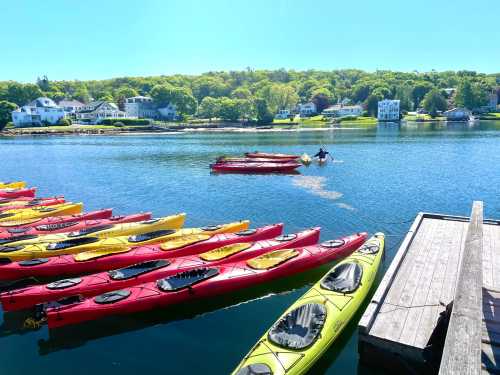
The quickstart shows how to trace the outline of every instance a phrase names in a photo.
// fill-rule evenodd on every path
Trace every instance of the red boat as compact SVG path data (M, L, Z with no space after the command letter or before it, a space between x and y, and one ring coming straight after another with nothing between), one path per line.
M10 225L6 225L0 221L0 234L8 233L13 234L18 234L26 232L24 231L34 229L41 232L40 234L49 234L66 232L79 223L79 222L87 220L93 220L108 219L112 217L112 209L104 209L102 210L79 214L54 217L50 217L34 220L28 224L15 226Z
M11 199L21 197L26 197L35 198L36 188L30 188L28 189L0 189L0 198L9 199Z
M249 158L257 158L278 159L290 159L295 160L300 158L300 156L294 155L285 154L269 153L255 152L253 153L245 153L245 156Z
M186 271L202 267L208 267L247 260L278 249L308 246L316 244L319 240L320 228L314 228L291 235L279 236L273 239L253 242L238 243L221 247L196 255L142 262L128 267L78 278L65 279L42 285L36 285L5 292L0 294L0 301L5 312L23 309L42 303L58 300L62 298L78 295L88 297L123 288L154 281Z
M206 234L190 236L184 239L180 238L180 242L171 241L166 244L151 245L132 248L126 252L97 257L82 261L78 261L74 255L64 255L55 257L8 263L0 265L0 280L13 280L31 277L43 277L68 276L99 272L128 266L142 262L197 254L228 245L241 242L253 242L273 238L281 234L283 229L283 223L263 227L258 229L252 229L237 233L229 233L217 234L210 237Z
M246 158L240 157L242 158L234 157L221 157L217 159L217 163L285 163L296 162L296 158L270 159L272 158L252 158L248 157Z
M293 163L287 162L289 163L217 163L211 165L212 170L220 172L254 172L261 173L284 172L288 172L293 171L301 165L301 164L293 162Z
M31 199L33 198L14 200L9 200L1 205L0 206L0 212L15 209L19 209L35 207L56 205L57 204L65 203L64 197L54 197L50 198L39 198ZM16 202L20 202L17 205ZM0 204L2 204L1 200Z
M346 256L362 245L367 236L365 232L333 241L329 241L323 244L293 249L283 249L264 254L258 257L218 266L202 267L196 268L151 282L102 294L92 298L85 299L80 296L70 297L47 305L45 308L49 329L96 319L117 314L127 314L220 295L233 292L305 271L329 262L342 256Z
M150 213L140 213L131 215L111 217L107 219L89 220L77 221L66 223L64 227L57 230L46 230L47 226L25 227L21 229L15 228L5 232L0 232L0 245L5 244L8 242L19 241L26 239L33 238L34 236L59 233L74 232L84 230L88 230L94 228L94 230L107 228L115 224L119 224L136 222L150 220L153 215Z

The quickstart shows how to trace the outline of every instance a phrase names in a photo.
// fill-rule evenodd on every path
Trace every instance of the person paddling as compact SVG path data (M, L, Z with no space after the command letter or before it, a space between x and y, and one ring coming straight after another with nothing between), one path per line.
M326 157L328 154L333 161L333 159L328 151L324 150L322 149L324 148L320 148L318 153L313 156L318 158L320 162L324 162L326 159Z

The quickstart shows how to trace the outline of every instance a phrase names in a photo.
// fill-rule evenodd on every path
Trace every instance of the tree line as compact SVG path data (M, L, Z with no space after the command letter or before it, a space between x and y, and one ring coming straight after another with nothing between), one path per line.
M58 102L63 99L73 99L85 102L92 100L114 101L122 108L125 98L138 95L150 95L157 105L175 104L180 115L184 117L197 116L204 118L220 118L232 121L245 119L268 123L279 109L292 108L298 103L311 101L315 103L319 111L339 101L355 104L362 104L370 115L376 115L378 101L384 99L400 99L402 111L414 110L423 106L433 113L452 105L473 109L487 104L489 93L500 84L500 74L485 74L472 71L420 72L401 72L383 71L369 72L353 69L326 71L311 70L305 71L284 70L255 70L248 68L242 71L210 72L199 75L178 75L143 77L126 77L102 80L76 81L56 81L41 77L34 83L25 84L13 81L0 81L0 121L5 121L4 113L12 110L13 106L21 106L40 96L46 96ZM449 96L446 88L456 88L455 92Z

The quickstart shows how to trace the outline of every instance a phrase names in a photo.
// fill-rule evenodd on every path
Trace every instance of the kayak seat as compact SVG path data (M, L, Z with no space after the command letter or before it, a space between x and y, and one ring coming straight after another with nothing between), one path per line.
M33 207L32 210L44 213L47 212L52 212L57 210L56 208L46 207Z
M89 244L94 243L99 241L99 238L95 237L80 237L82 238L77 238L61 241L59 242L49 243L46 247L47 250L61 250L70 248Z
M19 265L25 267L35 266L46 263L50 260L47 258L34 258L36 259L25 260L18 262Z
M142 224L152 224L156 223L161 219L157 218L152 218L154 219L151 219L140 222Z
M25 247L20 245L19 245L17 246L0 246L0 253L7 253L21 250Z
M341 293L352 293L358 288L361 283L363 268L358 263L350 262L344 263L337 266L331 271L327 275L321 282L320 286L324 289Z
M124 215L120 215L118 216L113 216L108 219L108 220L113 221L118 221L123 219L124 218L126 217Z
M35 229L41 231L51 231L63 229L79 224L78 220L73 222L58 223L52 224L48 224L36 226Z
M143 242L155 239L156 238L174 234L177 230L158 230L137 235L129 236L128 239L129 242L134 243Z
M125 299L130 296L131 292L132 291L126 290L116 290L118 291L113 291L102 294L94 298L94 302L98 304L109 304L117 302Z
M248 229L246 230L240 231L235 233L236 235L241 236L247 236L252 235L258 232L257 231L256 229Z
M125 280L133 278L141 275L161 268L166 267L171 264L168 260L156 260L152 261L147 261L130 266L115 270L108 271L109 277L113 280Z
M33 228L29 227L22 227L18 228L9 228L7 231L8 233L13 234L17 234L24 233L31 230Z
M13 236L9 238L0 239L0 245L14 242L28 240L33 239L39 237L35 235L20 235L18 236Z
M322 243L321 244L322 247L331 248L335 248L343 246L345 243L345 241L341 240L330 240Z
M82 282L82 278L69 278L71 279L66 279L55 281L51 283L47 284L46 288L50 290L58 290L68 288L77 285Z
M215 276L219 274L218 268L198 268L191 270L182 272L175 275L164 278L157 281L157 286L161 291L168 292L176 291L193 286L193 285L201 282Z
M68 237L74 237L85 236L94 233L114 228L114 224L106 224L108 225L94 226L96 227L86 228L76 231L74 231L68 234Z
M297 238L297 235L295 234L286 234L275 237L274 240L277 241L284 242L293 240Z
M278 266L283 263L299 255L298 251L294 249L285 249L283 250L276 250L272 252L254 258L247 261L247 265L252 268L258 270L263 270L272 268Z
M0 219L11 217L15 215L14 213L2 213L4 214L0 214Z
M275 323L271 328L268 334L268 340L278 346L289 349L300 350L310 347L316 341L320 334L326 320L326 315L327 311L324 305L316 303L307 303L291 311Z
M161 244L160 248L165 251L173 250L188 246L208 239L212 236L204 234L197 234L195 235L190 235L171 239Z
M208 225L210 226L206 226L199 228L203 231L215 231L221 229L222 229L223 226L221 225Z
M237 371L235 375L273 375L272 370L266 364L258 363L256 364L252 364L241 368Z
M370 241L365 243L362 247L358 249L358 252L365 254L377 254L380 249L380 242L377 240L373 241Z
M203 253L198 256L205 261L215 261L224 259L243 251L251 247L253 245L250 243L238 243L220 247Z

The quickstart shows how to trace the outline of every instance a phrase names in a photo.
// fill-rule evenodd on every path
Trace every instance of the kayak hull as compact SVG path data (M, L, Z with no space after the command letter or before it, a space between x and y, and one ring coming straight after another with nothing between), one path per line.
M81 213L83 208L83 203L74 203L68 202L66 203L58 204L46 207L32 207L25 209L16 209L4 211L0 213L0 226L13 226L20 222L35 220L42 218L54 216L61 216L77 214Z
M14 230L19 230L20 233L25 228L32 229L42 226L46 226L50 233L56 233L65 232L68 230L64 230L64 224L78 222L88 220L95 220L108 219L112 217L112 209L104 209L75 215L67 215L63 216L42 218L35 220L28 224L3 226L0 221L0 233L13 233Z
M363 233L344 238L344 245L335 249L318 245L304 247L293 250L293 257L271 267L260 269L250 266L252 260L231 263L209 268L210 276L187 287L183 287L169 291L160 290L156 282L145 283L132 287L122 289L113 295L122 294L126 297L111 303L107 302L108 298L106 294L66 304L61 301L47 306L45 310L49 327L51 329L63 326L101 318L112 315L133 313L190 301L218 296L229 293L284 277L293 275L332 261L349 254L362 244L366 238L366 233ZM290 250L277 250L277 252L290 252Z
M298 155L281 154L269 153L265 153L256 152L252 153L245 153L245 156L249 158L258 158L279 159L291 159L295 160L300 158L300 156Z
M232 375L247 374L250 366L265 368L274 375L305 374L338 337L363 303L375 281L376 275L380 265L384 250L384 234L378 233L373 237L361 248L337 264L308 291L285 311L273 326L261 338L244 358ZM278 344L272 339L270 332L277 326L279 331L284 329L282 323L293 324L289 319L294 311L310 307L312 304L322 309L322 325L315 322L315 328L320 327L315 340L302 347L287 347L291 344L285 340ZM324 284L333 273L335 269L340 269L345 265L354 265L363 269L356 288L338 291L325 288ZM361 249L366 249L367 244L372 245L376 243L380 250L375 254L367 254ZM350 284L344 282L343 287Z
M0 212L8 211L9 210L28 209L34 207L39 207L56 205L60 204L65 203L64 197L56 197L52 198L42 198L26 200L14 200L7 203L0 203Z
M264 240L275 237L281 234L283 229L283 224L276 224L257 229L252 233L244 236L233 232L241 231L240 227L228 228L229 232L215 234L207 239L163 251L159 245L142 246L133 248L126 252L110 254L87 261L77 261L73 255L66 255L49 258L44 263L27 266L17 262L0 265L0 280L13 280L31 277L44 277L71 276L104 271L120 268L143 262L199 254L220 247L240 242L257 241Z
M27 308L38 304L57 300L75 295L88 297L144 283L150 282L182 272L191 270L200 267L208 267L242 261L279 249L314 245L319 241L320 228L314 228L296 234L285 240L279 238L241 244L244 249L219 259L205 260L204 255L209 256L225 248L220 248L201 254L168 259L158 268L153 268L157 266L156 262L149 272L140 273L136 276L124 279L116 279L112 277L115 273L104 272L69 280L72 280L71 285L60 289L51 289L51 284L37 285L2 293L0 295L0 301L5 312Z
M7 199L11 199L21 197L26 197L35 198L36 188L25 189L23 188L21 189L1 189L0 192L0 198Z
M22 181L15 181L13 182L0 182L0 189L21 189L26 187L26 182Z
M279 159L279 158L274 159L270 158L248 158L250 157L244 158L230 157L228 158L221 158L217 159L217 163L291 163L296 162L296 158L283 158Z
M212 170L220 172L259 172L263 173L278 172L290 172L301 166L297 163L218 163L211 165Z

